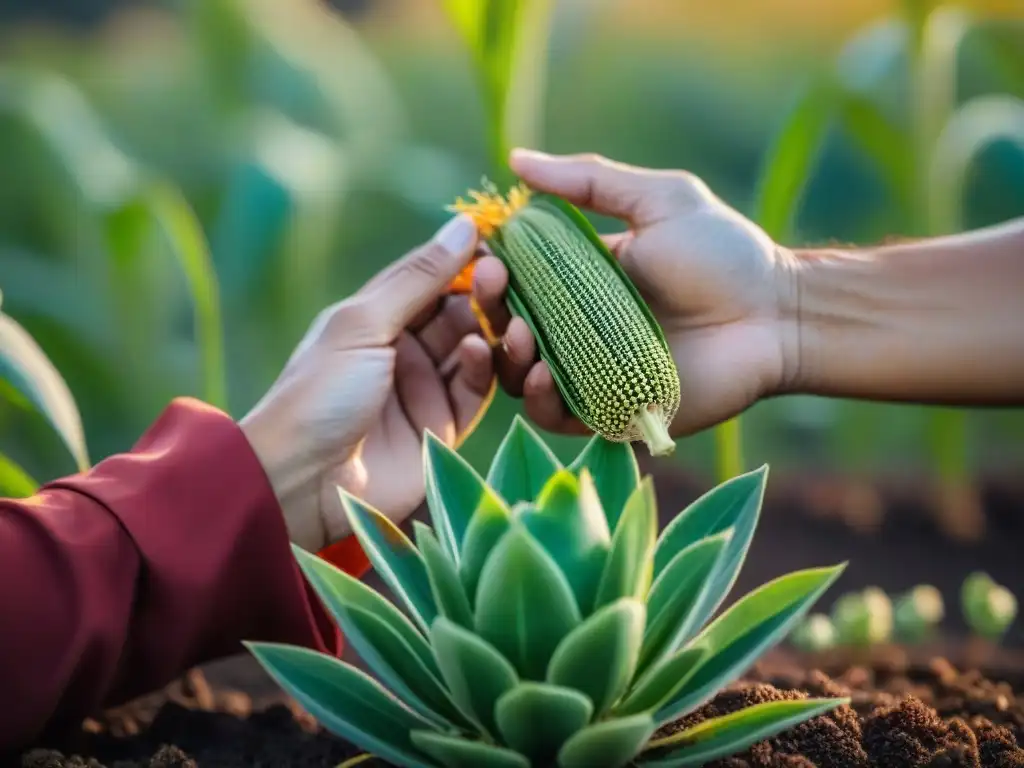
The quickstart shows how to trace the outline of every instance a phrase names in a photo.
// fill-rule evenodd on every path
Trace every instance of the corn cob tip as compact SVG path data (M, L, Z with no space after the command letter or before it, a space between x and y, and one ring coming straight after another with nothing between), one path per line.
M482 237L489 238L499 229L516 213L527 205L531 198L531 192L525 184L520 183L512 187L507 195L503 195L492 183L485 179L482 182L483 191L472 190L469 194L471 201L459 197L454 204L447 207L448 211L455 213L464 213L470 216Z
M657 457L671 455L675 449L675 444L668 431L662 407L658 405L650 405L639 410L634 417L632 425L640 434L652 456Z

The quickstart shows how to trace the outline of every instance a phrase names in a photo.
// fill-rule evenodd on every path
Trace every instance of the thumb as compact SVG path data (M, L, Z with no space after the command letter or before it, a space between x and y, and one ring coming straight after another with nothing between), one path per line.
M645 169L616 162L595 154L557 156L526 149L516 149L511 152L510 167L530 187L562 197L577 205L611 216L625 220L635 227L648 226L664 219L673 213L682 197L674 193L690 185L687 175L680 172Z
M375 310L375 314L387 328L381 330L392 339L424 310L445 293L449 284L474 257L478 238L476 226L469 216L461 214L450 220L426 243L407 254L374 278L363 290Z

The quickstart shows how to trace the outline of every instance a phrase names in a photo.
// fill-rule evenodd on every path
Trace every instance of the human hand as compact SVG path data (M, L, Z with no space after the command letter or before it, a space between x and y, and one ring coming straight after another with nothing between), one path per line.
M675 436L689 434L731 418L764 396L780 391L795 374L798 354L795 303L795 256L775 244L762 230L717 198L701 180L685 172L634 168L591 155L556 157L519 149L512 154L511 167L532 189L556 194L581 207L626 220L629 231L604 238L661 323L681 374L683 401L670 431ZM510 394L524 397L526 413L542 428L561 433L583 433L587 430L567 409L545 363L536 361L536 343L524 320L511 317L504 298L508 283L508 271L494 255L481 258L474 271L473 293L496 333L502 335L502 350L496 362L499 379Z
M408 516L423 499L422 438L426 428L453 447L469 433L489 402L494 390L492 351L482 337L466 297L444 297L446 286L471 260L477 245L477 232L469 217L456 216L432 240L385 269L354 295L323 311L293 354L277 381L257 406L242 420L241 426L262 463L281 504L292 541L313 552L351 533L335 488L339 484L397 522Z

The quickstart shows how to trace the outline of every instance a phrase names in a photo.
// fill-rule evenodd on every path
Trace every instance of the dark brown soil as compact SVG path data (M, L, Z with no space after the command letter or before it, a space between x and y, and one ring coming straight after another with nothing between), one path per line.
M1024 768L1024 701L1014 692L1024 690L1024 670L1015 679L995 682L976 672L961 672L941 657L926 665L907 665L903 655L875 658L869 665L849 667L842 671L800 671L806 660L777 654L751 671L745 680L718 695L710 704L665 729L666 733L751 704L810 696L850 696L853 702L728 759L709 764L712 768ZM211 687L203 675L194 672L186 683L173 686L161 697L141 701L88 723L65 750L37 749L20 756L21 768L233 768L237 766L313 766L330 768L355 753L347 744L323 732L293 704L263 696L269 707L252 712L260 697ZM154 712L153 702L163 701Z

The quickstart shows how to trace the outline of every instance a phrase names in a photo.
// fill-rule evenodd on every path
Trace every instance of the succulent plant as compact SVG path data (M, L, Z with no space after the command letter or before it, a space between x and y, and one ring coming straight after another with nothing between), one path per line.
M832 617L839 643L843 645L866 647L874 644L886 642L890 639L893 627L893 612L891 600L884 591L876 587L868 587L861 591L842 595L833 606Z
M790 642L797 648L806 652L814 653L823 651L833 647L836 642L836 630L828 615L821 613L816 613L807 617L804 621L800 623L790 636Z
M921 584L898 597L895 603L893 618L895 634L902 639L909 642L919 642L932 635L944 616L944 602L941 592L934 586Z
M975 634L990 640L997 640L1001 638L1016 618L1018 607L1017 597L1005 587L995 582L987 573L975 572L966 577L961 589L961 598L963 614L970 628Z
M698 708L745 671L766 650L785 637L841 572L844 565L799 571L777 579L748 594L709 623L733 585L752 539L762 500L767 468L736 477L710 491L678 515L658 538L656 501L651 478L641 478L631 446L594 437L571 465L564 468L536 433L517 417L484 479L460 456L428 433L424 446L427 499L433 526L415 523L414 543L381 513L341 491L349 521L368 558L404 608L404 612L363 583L299 548L295 553L302 570L376 679L333 657L288 645L253 643L247 645L273 678L329 730L389 763L408 767L593 768L698 766L733 753L848 701L837 698L762 703L658 738L659 729Z

